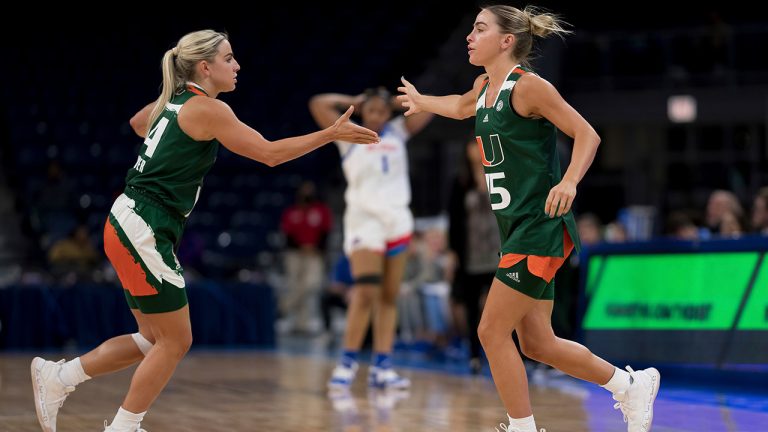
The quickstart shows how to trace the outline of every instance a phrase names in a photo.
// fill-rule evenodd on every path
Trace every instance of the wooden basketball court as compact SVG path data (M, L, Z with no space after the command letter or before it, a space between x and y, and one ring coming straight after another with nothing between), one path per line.
M142 424L148 432L202 431L206 432L257 431L284 432L304 431L385 432L445 431L460 432L479 431L492 432L506 416L489 377L459 376L436 372L402 368L402 373L413 381L413 389L408 393L373 391L368 389L365 380L366 367L361 369L358 381L349 394L327 394L326 381L333 366L333 361L323 357L289 355L271 352L218 352L196 351L183 360L167 388L162 393ZM598 388L573 382L565 386L531 386L531 396L538 425L550 432L619 432L627 430L620 413L612 409L610 395ZM102 431L104 419L111 421L127 390L133 368L122 372L90 380L79 387L67 400L58 417L58 432ZM0 431L38 432L29 373L29 364L33 355L0 355ZM768 414L753 411L749 421L755 428L744 429L739 424L737 410L721 407L659 400L653 432L720 430L760 430L758 424L768 425ZM705 418L710 410L718 417L729 416L731 427L702 428L695 423L697 418Z

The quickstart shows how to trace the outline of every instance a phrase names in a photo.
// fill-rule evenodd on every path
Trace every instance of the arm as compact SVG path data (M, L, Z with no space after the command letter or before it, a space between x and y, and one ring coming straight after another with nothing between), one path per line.
M409 115L405 117L405 128L409 135L414 135L420 132L423 128L427 126L434 116L433 113L424 111L417 114ZM393 108L393 110L404 112L408 110L399 99L399 97L393 97L390 104Z
M228 105L220 100L210 98L196 97L186 103L179 115L179 125L192 138L198 140L217 139L228 149L239 155L273 166L283 163L301 156L330 142L338 140L362 144L370 144L378 142L378 135L374 132L350 122L349 118L354 110L352 106L327 128L310 134L273 141L267 140L257 131L240 121Z
M600 138L592 127L574 108L569 105L549 82L535 75L525 75L519 79L512 96L514 108L522 115L528 117L533 116L546 118L565 134L574 139L574 148L570 164L561 182L552 188L546 202L545 211L550 217L561 216L569 211L576 193L576 187L586 173L593 161L600 142Z
M463 95L433 96L421 95L416 88L409 82L405 78L401 78L403 86L397 88L402 94L397 97L404 107L409 108L405 113L406 117L425 111L446 117L456 119L464 119L475 115L477 99L482 88L485 77L485 75L481 75L476 79L472 89Z
M341 113L338 107L347 107L351 105L358 111L363 99L363 95L354 96L342 94L330 93L316 95L311 98L309 104L309 108L312 115L317 124L322 128L326 128L334 124L334 123Z
M146 135L148 126L148 120L150 115L156 104L156 102L152 102L144 107L131 118L129 122L130 125L136 134L145 139Z

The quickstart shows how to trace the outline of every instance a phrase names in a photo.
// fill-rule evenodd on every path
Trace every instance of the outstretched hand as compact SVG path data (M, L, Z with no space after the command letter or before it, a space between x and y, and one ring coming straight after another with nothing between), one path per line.
M576 185L571 181L565 179L551 189L545 204L545 212L550 218L559 217L567 213L571 209L576 193Z
M379 142L379 137L377 133L361 126L355 124L350 121L350 117L354 111L354 106L350 106L345 113L340 116L330 128L333 134L333 141L342 141L359 144L374 144Z
M398 91L404 94L397 96L397 100L408 110L403 115L408 116L422 112L422 108L419 106L418 101L421 95L415 87L403 77L401 77L402 86L398 87Z

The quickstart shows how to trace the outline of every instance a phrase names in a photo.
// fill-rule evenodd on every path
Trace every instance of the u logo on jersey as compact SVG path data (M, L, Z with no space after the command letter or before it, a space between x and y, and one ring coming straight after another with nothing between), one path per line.
M504 159L504 155L499 136L498 134L490 135L490 160L488 160L488 152L485 147L482 137L476 135L476 140L478 145L483 165L487 167L491 167L496 166L502 163Z

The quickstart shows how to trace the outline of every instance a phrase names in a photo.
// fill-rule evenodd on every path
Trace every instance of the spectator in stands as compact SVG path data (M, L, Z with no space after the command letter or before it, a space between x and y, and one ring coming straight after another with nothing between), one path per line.
M330 142L338 140L369 144L378 142L378 134L349 122L352 107L321 131L271 142L239 120L227 104L217 99L220 93L234 91L240 66L235 59L226 34L207 30L187 34L172 48L166 51L162 60L163 85L160 97L137 113L130 122L135 133L144 139L139 155L128 172L124 193L113 204L104 229L105 250L119 277L129 306L138 326L138 333L114 337L92 351L68 362L51 362L36 356L31 365L32 382L38 419L43 431L55 431L58 410L77 385L93 377L113 372L140 363L133 376L129 390L112 422L104 432L141 432L140 423L147 411L170 379L177 365L185 355L193 340L183 272L175 254L185 222L197 202L204 177L215 161L220 143L236 154L273 166L291 160Z
M415 289L423 306L423 332L418 332L430 343L442 347L446 345L450 323L450 307L449 302L450 288L449 283L450 277L454 272L454 261L447 249L447 234L442 226L437 225L427 227L415 236L407 276L407 284Z
M77 203L75 197L73 182L67 177L60 163L56 159L48 163L46 181L36 195L34 201L34 226L42 237L43 249L49 247L51 243L63 237L76 227L76 219Z
M583 213L578 219L577 226L580 238L583 246L591 246L599 243L603 241L603 227L598 217L592 213Z
M326 250L327 238L332 226L332 216L329 207L317 198L315 184L310 181L304 181L296 192L296 202L283 212L281 220L281 230L286 240L286 248L284 252L284 267L286 275L286 293L280 298L280 309L284 318L293 319L293 330L299 333L311 333L310 322L317 317L317 300L325 278L324 254Z
M91 242L87 225L81 224L71 231L70 235L54 243L48 252L48 258L53 274L60 276L69 274L73 274L79 279L90 279L93 272L99 264L100 258Z
M760 189L754 199L752 209L751 220L752 230L757 233L764 235L768 235L768 186L767 186Z
M419 255L423 242L423 233L415 229L407 252L412 259L408 259L405 268L400 292L398 298L398 318L399 334L400 340L406 343L413 343L426 340L426 326L424 317L423 300L421 297L419 276L422 265L420 260L416 259Z
M690 217L685 212L679 211L674 211L667 217L666 230L667 235L675 239L693 241L698 240L699 236L699 230Z
M462 326L460 334L467 334L470 344L470 370L474 373L481 372L481 346L477 331L483 306L497 267L498 254L501 249L499 237L496 231L496 219L491 210L491 205L476 139L472 137L465 145L462 167L452 186L449 202L449 243L450 249L456 260L451 290L451 299L454 305L454 318L457 326Z
M707 232L704 234L715 234L719 232L723 214L729 211L739 218L744 214L743 209L738 199L734 193L726 190L716 190L711 193L707 203L705 220Z
M740 238L745 232L745 225L740 217L731 210L723 212L720 219L720 223L718 231L719 236L729 238Z
M321 297L321 311L325 332L333 342L335 338L333 327L332 316L333 309L337 308L346 311L348 306L351 289L354 283L350 267L349 260L344 254L341 254L336 263L331 274L330 282L327 288L323 293Z
M615 220L607 224L604 231L604 238L606 242L613 243L622 243L627 242L629 237L626 226L619 220Z

